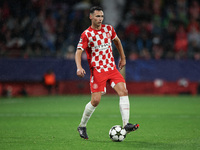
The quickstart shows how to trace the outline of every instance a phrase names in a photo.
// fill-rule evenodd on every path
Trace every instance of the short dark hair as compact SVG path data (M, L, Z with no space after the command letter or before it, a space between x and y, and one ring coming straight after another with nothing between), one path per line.
M99 11L103 11L102 7L98 6L94 6L90 8L90 13L94 13L95 10Z

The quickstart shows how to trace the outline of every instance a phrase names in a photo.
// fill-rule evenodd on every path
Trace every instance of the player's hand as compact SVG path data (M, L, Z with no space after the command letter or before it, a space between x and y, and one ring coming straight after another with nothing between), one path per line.
M125 58L121 58L119 61L119 62L118 66L120 70L126 65L126 59Z
M84 77L86 73L84 69L82 67L81 69L77 69L77 76L83 78Z

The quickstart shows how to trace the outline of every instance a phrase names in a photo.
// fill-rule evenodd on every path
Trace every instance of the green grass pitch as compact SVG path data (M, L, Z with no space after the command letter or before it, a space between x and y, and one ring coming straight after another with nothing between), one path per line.
M200 96L130 96L131 111L130 118L130 123L139 123L140 127L138 130L127 135L126 139L122 142L112 142L109 138L108 131L114 125L122 125L121 116L119 110L119 100L118 96L108 95L103 96L101 101L88 123L87 130L89 136L89 140L81 139L77 131L77 127L79 123L85 106L90 99L90 95L85 95L69 96L64 96L25 97L11 98L0 98L0 149L3 150L130 150L195 150L200 149Z

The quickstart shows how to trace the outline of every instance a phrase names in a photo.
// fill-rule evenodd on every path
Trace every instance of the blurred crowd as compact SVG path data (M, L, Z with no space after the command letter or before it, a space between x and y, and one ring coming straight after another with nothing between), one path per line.
M102 5L102 0L29 0L31 1L23 0L18 1L14 0L2 0L0 3L0 57L9 58L35 58L48 57L70 59L74 59L74 55L81 33L90 26L90 21L88 17L89 9L92 5ZM121 16L117 17L121 20L114 26L116 31L122 42L127 58L131 60L142 59L189 59L200 60L200 0L126 0L123 7L116 7L123 12ZM118 55L117 54L114 49L114 55ZM105 14L106 18L109 14ZM107 7L109 10L109 5Z
M118 26L118 35L120 36L129 58L133 60L138 58L145 59L191 59L200 60L200 6L199 0L135 0L137 1L128 0L127 3L124 15L123 20Z

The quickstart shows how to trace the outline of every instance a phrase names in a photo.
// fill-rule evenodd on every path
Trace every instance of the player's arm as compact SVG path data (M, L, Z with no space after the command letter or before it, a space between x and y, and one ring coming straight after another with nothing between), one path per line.
M79 48L77 48L77 50L75 54L75 60L77 68L77 76L81 77L85 77L83 76L87 73L85 71L82 67L81 62L81 58L83 50Z
M120 40L117 36L113 41L120 55L119 65L118 63L119 70L120 69L122 69L126 64L126 59L122 45Z

